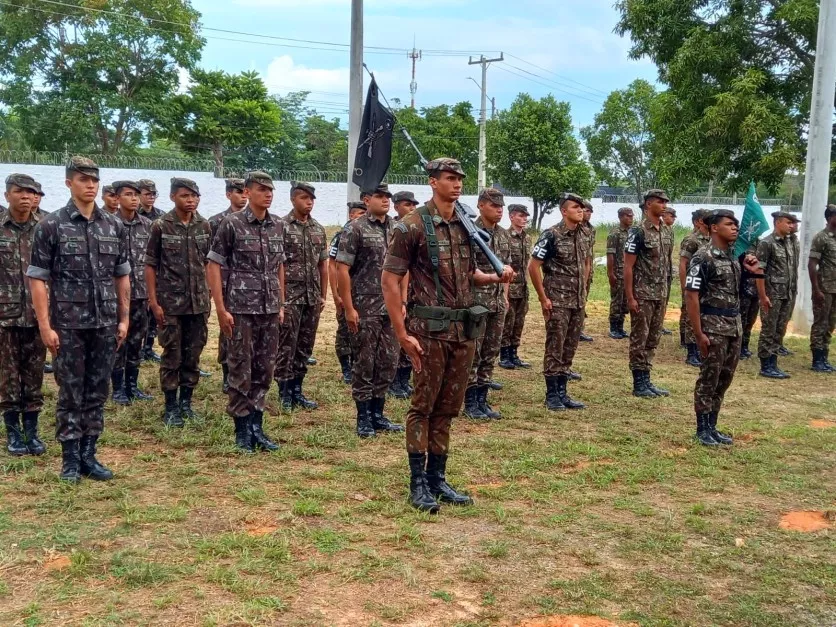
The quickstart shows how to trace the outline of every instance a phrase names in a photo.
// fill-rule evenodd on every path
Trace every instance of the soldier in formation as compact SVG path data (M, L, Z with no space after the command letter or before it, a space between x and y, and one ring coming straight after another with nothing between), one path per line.
M521 204L510 204L508 208L511 225L507 231L510 250L510 264L516 274L508 289L508 306L503 328L499 365L506 369L529 369L531 364L522 360L518 354L526 317L529 307L529 296L527 278L527 265L531 247L530 238L526 230L529 217L528 207Z
M103 208L112 214L116 214L119 207L119 201L114 187L110 184L102 185L101 196Z
M677 212L671 205L667 205L664 213L663 214L663 221L665 225L671 228L672 232L677 219ZM669 272L668 279L668 285L665 309L667 312L671 294L671 290L674 273L677 268L675 263ZM661 330L662 335L672 335L672 332L666 328L663 323L662 332Z
M591 219L593 212L593 205L587 200L583 199L584 219L581 226L581 231L585 233L588 239L588 254L590 262L586 271L586 296L585 301L588 299L594 276L594 249L597 233L595 228L591 223ZM593 338L582 330L579 341L592 342ZM585 309L586 303L584 301L584 328L587 315Z
M692 213L692 220L693 230L680 242L679 267L678 271L682 298L680 317L680 343L686 347L686 364L695 367L700 367L700 356L692 328L689 322L686 304L685 283L689 263L696 251L709 242L708 229L704 219L709 212L699 209Z
M812 287L812 294L814 321L811 329L810 344L812 355L812 369L817 372L836 372L836 368L829 361L829 346L836 324L836 205L832 204L827 206L824 214L826 222L826 227L815 235L812 242L807 267Z
M675 225L677 217L677 213L674 207L667 205L662 217L665 225L672 228Z
M157 188L154 181L150 179L140 179L137 182L141 188L139 213L151 221L152 223L163 216L165 212L155 206L158 196ZM147 333L143 350L143 360L159 363L161 358L154 350L154 343L158 333L156 316L149 310L149 321Z
M619 225L608 236L606 244L607 264L607 270L611 297L609 313L610 332L609 337L613 339L624 339L629 337L624 328L624 320L629 312L624 287L623 273L624 265L624 249L629 231L632 226L634 218L633 210L628 207L623 207L618 210Z
M758 317L760 305L756 281L748 275L741 278L740 297L740 304L742 328L742 334L740 360L748 360L753 354L749 348L752 329ZM756 255L759 240L755 239L745 251L738 258L742 270L744 258L749 255Z

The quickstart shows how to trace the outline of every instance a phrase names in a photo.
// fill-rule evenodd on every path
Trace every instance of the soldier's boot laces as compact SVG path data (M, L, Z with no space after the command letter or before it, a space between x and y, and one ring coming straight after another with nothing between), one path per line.
M141 401L151 401L154 397L146 393L138 387L138 383L139 369L136 367L131 367L125 369L125 390L129 399L131 400L135 399Z
M710 425L710 413L702 413L696 415L696 438L701 445L714 447L719 446L719 442L713 437Z
M566 406L561 402L558 387L558 377L554 376L545 376L546 390L545 405L548 410L553 411L562 411L566 410Z
M191 421L197 421L199 418L192 409L192 402L193 388L184 387L180 387L180 393L179 404L180 414L183 419Z
M253 448L270 452L279 450L280 446L273 441L269 437L263 430L263 411L253 411L249 417L250 421L250 429L252 436L252 444Z
M503 389L503 384L497 381L491 379L487 381L487 386L492 390L499 391Z
M567 388L568 380L568 375L558 375L557 380L557 391L560 402L568 409L572 410L577 409L583 409L587 406L583 403L572 399L568 394Z
M791 375L781 369L778 365L778 355L772 355L770 359L771 359L771 364L773 371L779 375L779 378L786 379L791 377Z
M632 394L637 397L644 398L656 398L658 395L650 389L644 375L646 371L636 370L632 370L633 380L633 389Z
M131 400L127 395L125 387L125 381L124 370L114 368L111 375L112 385L112 398L113 402L119 405L126 406L131 404Z
M409 397L407 390L404 388L402 374L399 368L398 369L388 389L387 394L391 397L398 399L405 399Z
M252 414L245 416L237 416L233 418L235 433L235 444L236 448L243 452L248 453L254 452L253 437L251 422Z
M81 463L80 452L80 440L61 441L62 451L62 469L59 478L62 481L70 483L78 483L81 479L81 474L80 467Z
M446 473L447 455L436 455L429 452L427 461L426 472L427 483L431 495L441 502L456 505L473 505L473 499L468 495L458 492L446 482Z
M502 418L502 413L492 408L488 401L488 396L490 388L490 384L484 384L477 387L478 393L477 400L479 409L483 415L489 419L497 420Z
M663 388L658 387L650 380L650 371L644 371L643 377L647 386L652 392L658 396L663 397L670 396L670 392Z
M165 405L163 417L163 422L166 427L181 428L184 426L184 421L177 400L177 390L164 390L165 401Z
M389 416L384 413L385 401L385 397L373 398L369 404L369 408L372 424L374 431L395 432L404 432L404 426L392 422Z
M437 514L440 508L437 502L433 497L429 490L425 469L426 463L426 453L409 453L408 455L410 470L410 490L409 499L411 506L420 511L433 514Z
M517 368L513 360L512 353L513 348L509 347L501 347L500 352L499 366L504 369L507 369L511 370Z
M293 380L288 380L286 381L278 381L278 390L281 407L283 411L290 411L295 408L293 396Z
M359 401L355 400L356 410L356 435L361 438L373 438L376 434L372 424L370 405L372 401Z
M97 445L98 436L82 436L80 443L80 474L94 480L101 481L107 481L113 478L113 473L96 459Z
M465 417L472 419L486 419L487 417L482 411L479 405L478 398L478 387L474 385L468 387L466 390L464 408L463 413Z
M341 369L342 378L343 384L350 385L352 381L352 368L351 359L350 355L339 355L338 357Z
M4 420L7 437L7 450L10 455L16 456L20 456L29 454L29 450L24 440L20 425L18 412L14 411L8 411L4 413Z
M38 429L39 412L34 411L30 412L24 412L22 416L23 429L26 442L26 446L30 454L38 456L46 453L46 446L43 441L39 438Z
M719 443L723 445L733 445L733 438L728 434L717 430L718 412L711 412L709 415L709 425L712 437Z
M528 362L524 361L519 357L518 352L518 348L519 347L515 346L510 349L513 362L516 368L525 369L530 369L532 365Z
M696 343L688 343L686 347L687 353L685 364L694 367L701 367L702 362L699 355L699 351Z
M229 371L228 364L224 363L221 365L222 369L222 392L227 395L229 391L229 381L228 379L229 375Z
M581 381L583 376L579 373L570 369L568 377L569 377L569 380L574 381Z
M303 380L304 382L304 376L300 376L293 380L292 397L294 405L300 406L304 409L309 410L314 410L318 408L318 403L305 397L302 390Z

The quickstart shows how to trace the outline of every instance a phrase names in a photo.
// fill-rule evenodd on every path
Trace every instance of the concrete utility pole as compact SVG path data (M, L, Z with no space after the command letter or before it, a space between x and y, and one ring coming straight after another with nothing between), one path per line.
M410 84L411 104L411 108L415 110L415 96L418 86L416 80L416 62L422 59L422 51L415 49L415 42L414 40L413 50L407 53L408 58L410 58L412 62L412 79Z
M801 250L799 264L799 289L794 316L795 328L802 333L809 332L812 320L811 286L807 270L807 262L813 237L824 225L823 213L827 203L833 122L834 94L836 85L836 0L821 0L818 26L808 142L805 183L801 225Z
M487 99L487 69L490 63L504 61L504 53L498 58L488 59L482 54L478 60L469 57L468 65L481 65L482 69L481 92L480 123L479 148L478 171L478 186L479 190L485 188L486 184L486 173L485 169L486 161L486 121Z
M352 183L354 163L362 120L363 100L363 0L352 0L351 9L350 69L349 100L349 126L347 170L347 202L360 201L360 189Z

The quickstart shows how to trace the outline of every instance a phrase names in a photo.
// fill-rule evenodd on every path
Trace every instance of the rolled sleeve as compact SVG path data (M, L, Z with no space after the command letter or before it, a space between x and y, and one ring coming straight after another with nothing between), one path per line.
M409 261L396 256L389 252L386 257L384 262L383 271L402 276L406 275L409 269Z
M29 265L26 272L27 277L43 281L49 281L51 276L51 272L49 270L39 267L33 265Z
M131 272L131 266L129 261L126 261L115 266L113 274L114 277L119 277L129 275Z
M227 268L227 262L225 257L218 253L214 250L211 250L207 256L207 260L215 263L223 267Z
M349 266L353 266L356 256L347 252L341 250L337 254L335 260L339 263Z
M809 258L812 259L816 259L818 260L822 258L822 254L819 252L811 250L809 254Z

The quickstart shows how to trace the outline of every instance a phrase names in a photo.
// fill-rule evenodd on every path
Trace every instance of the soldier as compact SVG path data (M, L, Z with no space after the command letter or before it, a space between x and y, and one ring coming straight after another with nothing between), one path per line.
M218 227L208 258L208 277L222 334L227 338L227 362L229 369L229 387L227 412L234 420L236 445L241 451L252 452L257 448L266 451L276 451L280 447L263 432L263 420L265 400L272 381L279 341L279 326L282 318L284 275L284 221L269 213L274 193L274 185L269 174L255 170L246 176L244 196L248 203L245 209L230 214ZM222 268L228 271L227 284L223 285Z
M140 198L140 206L139 213L150 220L152 223L163 216L165 212L155 206L158 195L154 180L148 179L139 179L138 183L141 189ZM153 349L154 341L157 336L157 322L155 317L149 309L149 320L143 355L143 360L159 363L161 358Z
M529 369L531 364L520 359L518 351L529 305L528 301L527 262L531 247L530 239L526 230L529 214L527 207L521 204L511 204L508 208L511 225L508 231L510 250L510 264L516 274L508 289L509 304L504 322L499 365L506 369Z
M357 409L356 432L360 438L374 437L378 431L401 432L404 427L392 423L384 416L385 396L397 368L398 350L390 319L386 312L380 281L383 264L392 234L393 222L387 214L391 197L387 184L383 183L373 190L365 190L362 196L367 210L365 216L347 224L340 240L337 257L338 287L348 329L351 335L357 358L353 363L352 380L352 395Z
M664 224L673 230L673 227L676 222L677 216L676 210L672 206L668 205L663 216L663 220ZM671 270L668 276L668 288L665 306L665 311L667 311L671 293L671 289L673 277L673 258L671 258ZM672 335L672 332L663 326L661 333L664 335ZM697 350L697 357L699 357Z
M175 208L153 223L145 260L145 274L151 311L161 328L160 341L163 351L160 367L160 384L165 396L164 425L172 427L183 427L185 419L193 420L197 418L191 406L193 391L199 380L199 359L207 340L207 320L210 308L205 266L210 245L211 229L208 222L197 211L200 200L200 192L197 184L188 178L171 178L170 198Z
M415 198L414 193L409 191L401 191L393 195L393 204L399 220L402 220L408 213L412 211L418 206L418 202Z
M829 204L825 211L826 227L813 237L808 262L808 273L811 280L814 321L811 329L810 344L813 357L812 369L817 372L836 372L836 368L829 363L829 344L836 325L836 204Z
M751 332L757 319L759 308L759 298L756 283L754 279L747 275L741 279L740 309L741 311L742 333L740 359L744 360L748 359L753 355L749 348ZM759 241L755 239L747 250L738 257L738 260L742 270L744 258L748 255L755 255Z
M592 261L588 251L592 240L582 226L584 218L584 198L572 193L564 193L560 200L560 209L563 220L558 224L544 231L533 249L528 266L528 271L540 301L546 325L546 340L543 369L546 385L545 406L553 412L568 409L583 409L585 405L572 399L566 390L572 363L583 327L587 282Z
M286 259L285 270L287 283L284 321L281 327L280 342L275 377L278 384L282 407L287 410L297 407L317 409L317 403L305 397L302 388L310 357L314 346L319 319L327 296L328 282L328 254L325 230L311 215L315 199L315 188L307 183L292 181L290 193L292 211L285 216L284 245Z
M0 407L2 411L7 435L7 451L12 455L42 455L47 449L38 434L39 414L43 406L42 384L46 349L41 339L32 303L30 280L26 275L31 256L33 232L42 218L33 210L38 191L37 183L30 176L23 174L10 174L5 181L5 198L9 207L0 211L0 299L0 356L3 365L0 369Z
M140 188L135 181L115 181L112 186L118 199L119 207L116 216L122 223L128 240L128 247L131 266L130 283L130 306L128 334L126 340L118 350L111 378L113 390L113 401L120 405L130 405L133 400L153 400L152 396L145 393L138 386L139 367L142 359L142 346L147 333L148 315L148 300L146 284L144 279L145 255L150 235L151 221L138 213Z
M59 388L56 409L56 435L62 446L62 480L76 483L84 476L97 480L110 480L114 474L96 460L97 441L104 428L104 404L108 395L108 383L117 350L126 337L128 329L130 286L130 263L126 233L119 219L94 204L98 192L99 170L94 161L81 157L72 157L66 169L66 183L72 197L66 206L43 219L35 229L30 266L27 270L42 341L52 354L56 379Z
M119 201L113 185L108 184L102 186L101 193L101 197L104 209L105 209L112 214L116 214L119 206Z
M470 238L455 209L455 203L461 194L464 172L459 161L441 157L426 164L433 195L431 200L406 216L395 227L382 273L382 287L387 309L399 342L409 356L415 372L415 388L407 418L406 438L410 469L410 500L412 507L435 514L440 509L435 497L443 502L462 505L473 503L471 498L454 490L446 481L446 467L449 449L449 433L452 420L459 412L465 393L468 373L475 351L475 338L480 335L485 307L474 307L471 286L511 281L514 270L506 266L501 277L481 272L476 266ZM402 300L402 282L409 272L411 295L407 330L404 320Z
M212 242L221 224L226 217L243 209L248 202L244 192L245 184L244 179L236 178L231 178L225 180L225 192L230 205L226 210L209 218ZM221 365L223 377L222 386L222 391L226 394L229 388L228 383L227 346L228 342L226 336L221 332L218 341L218 361ZM221 287L225 295L226 289L228 274L227 268L221 267L220 271L222 280Z
M729 445L733 443L731 437L717 430L718 415L726 392L731 384L739 359L742 328L739 307L739 295L741 275L760 276L757 259L750 254L745 257L742 270L733 252L738 233L738 221L731 210L716 210L705 219L710 227L710 243L700 248L690 259L685 284L685 296L692 330L702 357L699 377L695 386L696 437L701 444L706 446Z
M776 379L785 379L791 376L778 367L778 353L786 326L792 312L791 305L796 292L798 259L795 247L791 241L792 223L798 220L792 213L778 211L772 214L774 225L773 232L758 244L757 257L766 279L757 283L761 308L762 327L758 345L758 355L761 362L760 376Z
M503 415L491 407L487 399L496 360L499 355L505 317L508 305L508 284L489 284L475 288L475 303L488 309L484 332L476 341L475 351L464 402L464 416L474 419L500 419ZM485 188L479 193L477 205L480 215L475 221L477 226L490 234L490 247L503 264L510 264L510 239L507 233L499 224L503 216L504 196L497 188ZM483 253L477 249L476 254L477 268L487 275L494 270Z
M588 266L586 278L586 298L588 299L594 275L594 247L596 239L596 229L591 224L591 219L593 212L593 205L587 200L583 200L584 216L582 227L582 232L585 232L589 240L588 253L590 260ZM579 341L592 342L593 338L582 330ZM584 328L587 315L584 310Z
M790 318L795 309L798 291L798 280L791 284L790 303L786 316L782 319L781 324L780 344L778 351L778 356L788 356L794 354L784 346L784 342ZM797 276L798 267L800 262L800 242L797 234L799 223L797 217L790 225L789 247L792 252L792 257L795 261L795 271Z
M708 228L704 221L704 217L710 213L702 209L692 212L692 220L693 230L680 242L679 269L678 267L680 287L682 294L682 302L680 316L680 341L685 344L687 354L685 363L690 366L697 367L701 365L699 352L696 342L688 317L686 302L685 283L690 259L698 249L707 244L710 240L708 236Z
M623 279L624 257L624 247L634 219L634 211L628 207L623 207L618 210L619 226L608 234L606 245L607 261L607 269L611 298L609 318L610 326L609 336L613 339L625 339L629 336L624 329L624 320L629 311L627 305Z
M672 228L676 222L677 216L676 210L672 206L668 205L665 210L663 214L663 221L665 225Z
M633 396L649 398L670 395L667 390L657 387L649 380L656 348L658 344L664 319L673 244L673 231L663 223L661 217L669 198L663 190L654 189L644 193L644 220L631 228L625 245L624 276L625 293L631 318L629 365L633 375Z
M50 212L40 206L45 194L39 181L33 181L37 191L33 201L32 213L36 215L40 218L42 218L49 214ZM43 373L48 374L53 374L53 369L52 364L45 359L43 367Z

